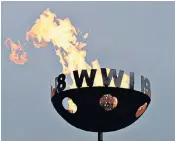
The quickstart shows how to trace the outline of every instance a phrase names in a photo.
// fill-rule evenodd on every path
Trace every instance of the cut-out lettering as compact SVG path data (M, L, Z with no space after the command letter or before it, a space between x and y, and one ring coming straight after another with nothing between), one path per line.
M124 72L125 71L120 70L118 76L117 75L116 70L114 69L110 69L109 75L107 77L107 72L106 68L101 68L102 77L103 81L103 85L106 87L108 87L109 86L113 76L114 80L115 87L120 87L122 80Z
M85 78L87 86L92 87L93 85L96 73L97 70L95 69L91 69L90 76L89 78L87 70L82 70L79 78L78 71L73 71L75 81L76 85L78 88L82 87L83 81L84 77Z
M146 78L143 77L145 76L141 76L141 92L146 94L150 95L151 93L150 81Z
M134 72L130 72L130 77L129 88L133 90L134 90Z
M55 83L56 87L58 93L62 91L66 88L66 84L65 80L66 76L64 74L61 74L57 77L56 78L55 82L56 84Z

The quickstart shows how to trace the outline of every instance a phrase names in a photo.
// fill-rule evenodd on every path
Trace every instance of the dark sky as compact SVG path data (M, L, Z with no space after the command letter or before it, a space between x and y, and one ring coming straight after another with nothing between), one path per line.
M3 2L2 5L2 140L5 141L97 141L97 134L83 131L73 127L64 121L57 113L53 107L50 100L50 81L61 72L61 66L58 57L56 56L54 47L50 44L48 48L37 49L33 46L29 44L25 45L25 49L28 53L29 61L26 65L17 65L10 62L8 58L10 50L5 47L3 41L10 36L16 43L19 39L23 45L25 42L25 31L31 27L42 12L48 8L57 15L58 18L70 18L74 26L81 29L84 33L90 30L87 49L88 62L98 58L102 67L107 67L126 70L127 72L134 71L138 80L136 81L140 84L140 75L143 75L151 81L152 95L152 101L149 107L143 116L131 126L119 131L104 134L104 141L111 141L175 141L175 114L174 110L175 104L174 86L175 72L175 17L175 2Z

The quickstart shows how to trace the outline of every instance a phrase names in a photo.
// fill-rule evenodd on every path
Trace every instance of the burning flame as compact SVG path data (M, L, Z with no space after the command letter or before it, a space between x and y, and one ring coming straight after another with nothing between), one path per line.
M72 84L68 87L71 88L76 88L76 84L73 75L73 71L78 69L79 73L83 68L87 70L90 75L90 69L97 69L96 77L95 78L94 82L94 86L103 86L100 68L100 63L99 65L98 60L92 61L90 66L86 61L86 52L84 48L87 44L88 43L78 41L77 37L80 35L82 38L84 40L88 38L88 33L82 35L82 32L74 27L71 22L68 18L64 19L59 19L55 17L57 16L48 9L46 9L35 22L35 23L32 27L26 34L26 40L31 43L37 48L47 47L49 42L51 42L55 48L56 54L59 58L62 66L62 73L67 74L65 75L70 75L72 80ZM23 62L21 63L18 58L19 58L14 52L17 50L23 50L21 44L17 45L13 43L13 41L9 39L12 52L10 56L10 58L14 63L19 64L24 64L27 60L26 56L28 55L24 51L21 57L20 55L21 61L23 58ZM126 74L124 74L122 82L121 87L126 88L130 87L129 86L129 76ZM70 109L77 109L70 105L73 105L73 101L69 100L69 102ZM82 87L88 87L84 79ZM112 79L110 86L114 88L114 82ZM107 69L107 73L109 73L109 69Z
M5 46L8 47L12 48L11 49L11 52L9 56L9 59L13 62L17 64L25 64L27 61L27 54L24 50L19 41L18 40L18 45L14 43L11 39L12 38L8 38L5 42Z

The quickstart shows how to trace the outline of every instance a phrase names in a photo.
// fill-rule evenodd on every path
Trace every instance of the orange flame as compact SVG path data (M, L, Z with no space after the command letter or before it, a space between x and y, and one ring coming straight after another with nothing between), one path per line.
M94 82L94 86L102 86L103 84L101 76L100 65L97 60L91 62L90 66L86 61L86 52L84 48L87 44L88 43L78 41L77 37L81 34L84 40L88 38L89 34L87 33L83 35L81 31L73 26L69 18L63 19L59 19L55 17L57 16L48 9L46 9L35 22L35 23L32 27L26 34L26 40L32 43L36 48L47 47L48 43L51 42L55 48L56 54L59 58L62 66L62 73L67 74L65 75L70 75L72 80L72 84L68 87L72 88L76 88L76 84L73 75L73 71L78 69L79 73L82 69L86 69L89 74L91 69L97 69L96 77L95 78ZM129 76L126 74L124 74L122 82L121 87L126 88L130 87L129 86ZM87 85L85 81L84 79L82 87L86 87ZM69 100L69 105L73 105L73 101ZM110 86L115 86L113 81L112 80ZM109 69L107 69L107 73L109 73ZM74 108L72 107L72 109L76 109Z
M9 59L13 62L17 64L24 64L26 63L28 59L27 58L27 54L24 50L19 41L18 40L18 45L13 42L9 37L5 42L5 46L8 47L12 48L11 49L11 52L9 56Z
M137 118L141 116L145 111L148 105L146 102L145 104L144 104L138 108L138 109L135 115Z

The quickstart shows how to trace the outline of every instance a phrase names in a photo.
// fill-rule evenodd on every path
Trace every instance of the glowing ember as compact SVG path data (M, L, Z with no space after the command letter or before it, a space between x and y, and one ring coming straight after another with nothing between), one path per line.
M114 107L115 109L118 103L117 98L115 97L113 97L109 94L105 94L107 95L103 95L100 99L100 106L104 108L106 111L110 111L114 109Z
M143 104L142 107L141 105L137 111L135 116L138 118L139 117L144 113L147 107L147 103Z
M88 33L87 33L82 37L85 39L89 38L88 37Z
M94 86L103 86L102 75L101 76L100 66L98 62L98 60L92 61L90 66L86 61L86 52L84 48L87 44L88 43L78 41L77 38L78 35L82 35L82 37L84 40L88 38L89 34L87 33L83 35L81 31L73 26L71 22L68 18L64 19L59 19L55 17L57 16L48 9L46 9L35 22L35 23L31 28L26 34L26 40L34 45L36 48L47 47L49 42L52 43L55 48L56 54L59 58L62 66L62 73L66 74L66 75L71 77L72 81L72 84L68 87L71 88L76 88L76 84L73 75L73 71L78 69L79 73L82 69L86 69L89 74L91 69L97 69L96 77L95 78L94 82ZM27 54L23 49L21 45L17 45L10 39L8 39L9 45L11 48L12 53L10 55L10 60L17 64L22 64L26 63L27 59ZM121 87L125 88L129 88L129 76L125 73L122 80ZM82 87L87 87L87 85L84 78ZM113 79L112 79L111 84L108 86L112 87L115 87ZM22 53L19 57L16 53L16 51L22 51ZM70 107L72 106L73 101L69 101ZM109 74L109 69L107 69L107 73Z

